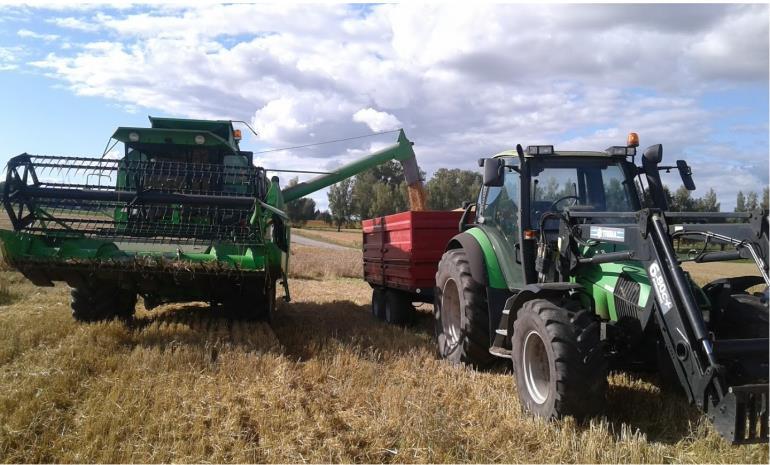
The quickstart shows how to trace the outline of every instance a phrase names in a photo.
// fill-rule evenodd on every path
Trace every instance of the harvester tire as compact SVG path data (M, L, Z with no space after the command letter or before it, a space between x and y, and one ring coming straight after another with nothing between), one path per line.
M133 316L137 299L136 293L104 285L87 285L71 289L71 304L72 314L75 320L83 322L91 322L118 318L127 319Z
M385 319L385 290L381 288L373 288L372 291L371 308L372 314L376 319L383 320Z
M411 300L407 294L397 290L389 289L384 291L384 318L387 323L397 325L406 325L412 321L414 310Z
M446 252L439 263L436 279L434 310L435 331L439 356L453 363L464 364L478 368L487 368L495 362L496 358L489 353L489 319L485 288L472 278L470 267L465 251L461 249L454 249Z
M586 310L570 310L545 299L536 299L525 302L517 314L512 340L512 360L518 395L524 409L540 417L551 419L570 415L580 420L600 412L604 405L608 385L607 381L608 369L600 336L600 325L595 315Z
M224 299L219 302L223 306L226 316L230 318L249 320L258 320L270 322L276 307L276 288L275 281L271 281L265 284L260 284L254 287L247 289L237 289Z

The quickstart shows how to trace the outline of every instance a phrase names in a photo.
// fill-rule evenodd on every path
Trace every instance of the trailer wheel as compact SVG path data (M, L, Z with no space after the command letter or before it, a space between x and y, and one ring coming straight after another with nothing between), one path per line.
M380 320L384 320L386 315L385 314L385 290L381 288L374 287L372 291L371 307L372 315L376 318Z
M71 304L72 314L75 320L83 322L91 322L116 318L128 319L134 314L137 297L135 293L112 286L100 284L89 284L84 286L76 287L71 289Z
M445 253L439 263L436 278L434 309L435 330L439 356L452 362L465 364L480 368L489 367L496 359L489 352L489 320L485 290L482 285L473 280L465 251L461 249L453 249Z
M539 417L556 418L571 415L579 419L598 413L603 408L607 389L607 363L599 336L599 324L594 315L586 310L571 311L545 299L535 299L524 303L516 318L512 340L512 360L518 395L524 408Z
M384 291L385 296L384 315L385 321L391 324L398 325L406 325L412 321L414 310L410 297L406 293L392 289L388 289Z

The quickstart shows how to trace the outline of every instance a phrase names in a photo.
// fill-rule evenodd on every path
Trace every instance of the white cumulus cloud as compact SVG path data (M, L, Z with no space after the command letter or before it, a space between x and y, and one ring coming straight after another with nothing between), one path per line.
M231 4L191 6L177 5L74 13L66 10L49 22L59 27L94 32L91 41L32 60L32 66L59 80L79 95L103 97L140 112L162 111L183 117L240 119L252 122L260 135L259 143L271 147L293 146L361 135L363 126L375 131L403 126L415 145L419 163L429 174L444 165L473 169L476 158L521 144L548 143L575 149L600 149L622 143L628 130L638 131L644 143L665 143L667 157L689 157L694 170L721 160L710 149L723 141L713 137L720 113L702 103L705 94L747 87L768 88L768 7L764 5L524 5L406 3L378 5ZM372 147L372 141L356 140L346 144L261 154L260 162L274 167L288 163L316 169ZM765 151L752 169L735 167L759 186L767 182L767 130L756 129L751 135ZM699 185L730 197L734 187ZM0 67L17 65L0 57ZM393 142L384 136L375 143Z
M373 131L377 132L399 128L401 126L401 122L396 117L389 113L378 111L372 108L365 108L354 113L352 117L353 121L365 124Z

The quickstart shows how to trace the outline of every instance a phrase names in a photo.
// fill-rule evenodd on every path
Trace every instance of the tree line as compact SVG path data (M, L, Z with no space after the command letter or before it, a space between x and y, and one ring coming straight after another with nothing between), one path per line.
M664 185L664 189L670 210L675 211L721 212L721 205L713 188L711 188L701 197L693 197L691 191L687 190L684 186L680 186L673 194ZM768 209L769 191L768 187L765 187L760 195L756 191L738 192L736 198L736 205L733 211L738 212L744 212L759 209Z
M328 195L329 211L318 211L314 200L306 197L287 204L286 211L293 224L301 225L312 219L322 220L339 228L363 219L386 215L407 210L409 206L409 196L401 163L391 161L368 170L331 186ZM440 168L425 185L428 199L427 207L432 210L449 210L461 207L464 201L475 201L482 183L481 174L469 170ZM288 186L297 185L298 179L294 178L288 182ZM425 178L425 173L421 171L421 177Z
M329 211L319 211L314 200L306 197L287 204L286 211L293 223L300 225L311 219L322 220L339 228L352 224L363 219L386 215L407 210L409 206L407 186L404 177L403 169L400 163L391 161L344 180L330 187L328 195ZM475 201L483 181L480 174L471 170L439 168L425 185L428 196L427 207L432 210L449 210L460 208L465 201ZM700 197L696 197L682 185L673 192L667 187L663 187L670 211L721 212L721 204L713 187ZM753 191L738 191L734 211L741 212L768 208L768 186L760 193ZM296 177L288 182L289 186L296 185L298 181ZM645 191L645 202L649 204L648 195Z

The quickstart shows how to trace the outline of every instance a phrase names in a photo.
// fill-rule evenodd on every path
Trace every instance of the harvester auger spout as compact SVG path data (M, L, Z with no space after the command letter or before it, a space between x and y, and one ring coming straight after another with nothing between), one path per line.
M413 143L407 139L402 128L399 132L397 143L345 165L328 174L320 175L310 180L287 188L283 190L283 197L286 202L292 201L324 188L376 166L391 160L399 161L403 166L405 180L410 189L410 202L412 210L425 210L425 198L419 173L419 169L413 149Z
M275 307L276 283L282 283L289 298L287 273L290 241L289 219L283 211L284 204L391 159L407 160L408 180L418 171L410 143L401 131L398 143L320 178L281 191L277 178L268 179L265 169L253 165L253 153L239 150L240 131L233 128L232 122L150 117L150 128L120 127L111 137L125 146L121 157L86 158L22 154L10 159L0 193L12 230L0 230L3 259L37 285L48 286L59 280L72 286L72 314L81 322L132 316L138 295L143 297L146 309L168 302L207 301L248 316L269 319Z

